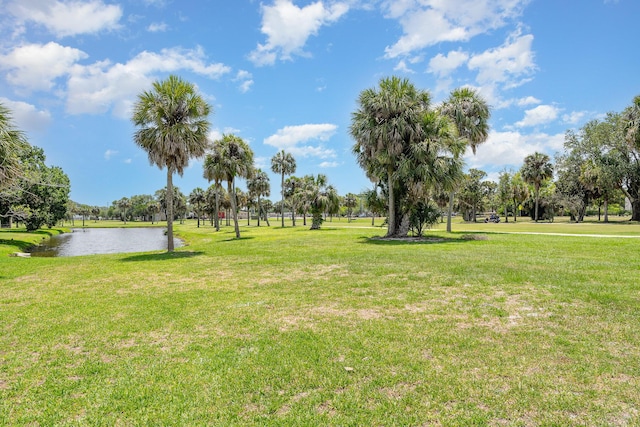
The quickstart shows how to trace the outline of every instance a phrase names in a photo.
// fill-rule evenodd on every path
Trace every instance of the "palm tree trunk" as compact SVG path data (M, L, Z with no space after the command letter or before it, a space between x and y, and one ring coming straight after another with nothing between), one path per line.
M231 204L232 213L234 222L235 232L236 238L240 238L240 234L237 213L237 205L236 200L235 185L234 180L230 180L232 181L228 181L228 189L230 197L229 197Z
M608 200L606 197L604 200L604 222L607 223L609 222L608 215Z
M393 169L389 166L388 171L388 182L389 204L389 209L388 228L387 237L395 236L396 231L396 217L395 200L395 196L393 188L393 181L392 177Z
M166 206L167 214L167 233L168 243L167 248L168 252L174 252L173 229L173 189L172 176L173 172L171 168L167 167L167 185L166 200L167 208Z
M452 190L449 195L449 204L448 208L447 225L446 231L450 233L451 231L452 215L453 211L454 197L454 193Z
M284 181L284 170L283 171L281 175L281 218L282 222L281 224L284 229ZM283 165L283 170L284 168L284 166Z
M260 196L258 193L257 200L258 209L257 222L257 226L260 227L260 218L262 213L261 209Z
M216 232L220 230L219 219L219 195L217 190L216 188L215 201L215 207L214 218Z
M536 186L535 205L534 218L535 222L538 222L538 216L539 198L539 188L540 187Z

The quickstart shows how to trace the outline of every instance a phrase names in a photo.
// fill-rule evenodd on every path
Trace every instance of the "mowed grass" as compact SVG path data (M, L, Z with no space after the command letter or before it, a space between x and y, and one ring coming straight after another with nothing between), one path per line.
M344 220L325 223L319 232L304 228L242 227L242 240L233 239L232 227L217 233L209 226L176 225L177 232L189 244L170 255L162 252L66 258L10 258L6 254L17 251L19 236L0 232L0 391L0 425L274 425L354 425L623 426L640 424L640 238L498 234L511 224L454 224L455 233L432 231L424 242L383 241L371 238L385 233L364 219L349 224ZM613 224L596 234L638 235L639 226ZM542 232L571 227L579 231L596 225L527 224Z

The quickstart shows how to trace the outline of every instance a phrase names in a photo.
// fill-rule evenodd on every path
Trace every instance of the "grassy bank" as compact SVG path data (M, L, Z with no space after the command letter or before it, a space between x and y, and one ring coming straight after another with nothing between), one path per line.
M371 220L325 222L324 230L243 227L243 238L235 241L230 227L216 234L209 226L198 228L191 222L175 228L189 244L172 254L154 253L58 258L17 259L6 256L19 239L0 241L0 425L593 425L635 425L640 417L640 269L637 262L640 239L501 234L491 232L517 230L510 224L455 224L456 233L430 232L431 240L419 243L374 240L384 230L367 228ZM578 234L639 234L639 227L613 223L601 232L597 224L521 224L541 232L579 226L572 230L596 229ZM471 231L490 232L476 239L465 239Z

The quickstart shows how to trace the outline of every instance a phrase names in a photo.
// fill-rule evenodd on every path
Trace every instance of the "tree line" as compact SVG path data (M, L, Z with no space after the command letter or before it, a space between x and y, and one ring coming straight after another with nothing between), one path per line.
M29 231L37 230L43 226L52 227L65 216L70 189L70 180L60 167L46 165L46 156L41 148L33 146L28 142L24 133L17 129L13 123L10 110L0 103L0 225L5 226L10 226L15 222L24 223Z

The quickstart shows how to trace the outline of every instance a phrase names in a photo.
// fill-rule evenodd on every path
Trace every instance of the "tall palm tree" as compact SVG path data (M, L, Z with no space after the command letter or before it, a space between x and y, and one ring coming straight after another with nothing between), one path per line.
M9 186L21 175L21 163L19 157L20 152L29 145L26 140L23 133L15 128L13 124L10 110L0 103L0 190Z
M189 196L189 202L192 206L196 206L195 207L197 218L197 227L200 228L200 218L202 210L202 207L206 200L205 197L205 193L203 189L199 187L195 187L197 188L193 189Z
M444 102L440 108L440 112L450 118L455 124L457 128L459 137L464 139L471 148L474 155L478 146L487 140L489 131L490 108L485 100L474 90L470 88L459 88L453 90L448 99ZM453 206L454 193L453 188L448 188L450 197L449 204L447 224L447 232L451 232L451 221Z
M172 74L166 80L154 82L152 91L146 91L139 95L133 109L132 121L138 128L134 135L134 140L137 145L147 151L150 163L157 165L160 169L167 168L167 224L168 252L174 251L173 232L173 173L182 175L191 158L203 156L208 145L207 136L210 125L207 118L211 108L197 92L193 85Z
M258 220L258 228L260 225L260 218L262 214L261 199L262 196L270 196L270 184L268 174L260 169L257 169L254 174L252 178L247 181L247 185L249 192L257 198Z
M208 180L208 182L214 181L215 193L215 210L216 214L215 219L215 226L217 232L220 228L218 215L220 203L220 197L223 191L221 183L225 178L226 176L224 169L220 151L218 146L212 145L210 153L206 155L203 167L203 177Z
M547 180L553 176L553 168L549 156L543 153L536 152L525 157L523 165L521 169L521 175L524 181L534 186L535 194L535 209L534 218L537 223L538 220L539 198L540 187L543 181Z
M215 158L210 153L205 159L205 173L208 166L211 170L219 169L227 183L228 191L234 223L236 238L240 238L240 234L238 222L235 183L235 178L250 178L254 169L253 162L253 152L247 143L239 137L231 134L226 134L220 139L216 140L213 144L214 148L212 152L217 153ZM212 165L213 162L220 162L216 167Z
M296 172L296 161L292 155L282 150L272 157L271 162L271 168L273 172L281 175L281 208L282 226L284 229L284 209L285 205L284 201L285 197L284 180L285 175L290 175Z
M361 92L358 99L358 109L352 115L350 134L356 141L353 150L361 167L366 171L369 178L375 181L386 178L388 190L388 227L387 236L394 236L397 231L396 206L396 166L409 145L422 139L421 117L429 109L430 97L428 92L416 89L407 79L401 79L396 76L380 80L378 89L367 89Z

